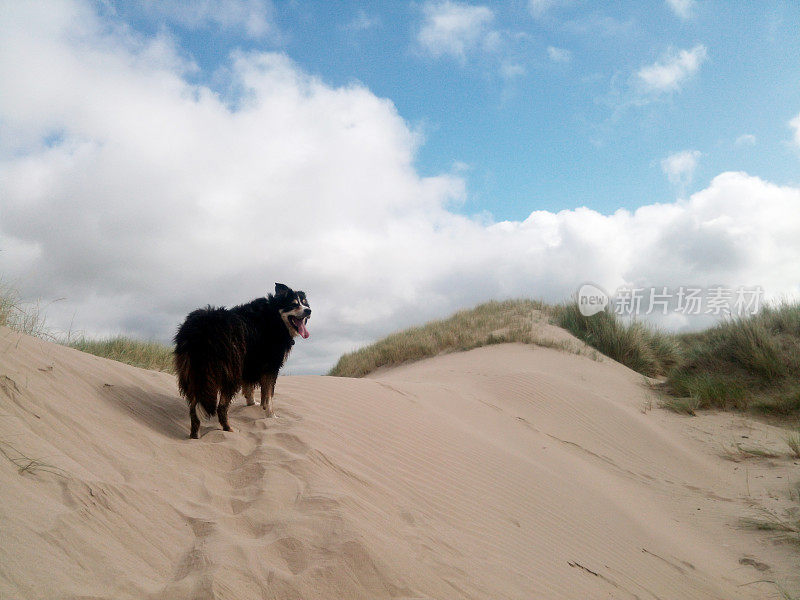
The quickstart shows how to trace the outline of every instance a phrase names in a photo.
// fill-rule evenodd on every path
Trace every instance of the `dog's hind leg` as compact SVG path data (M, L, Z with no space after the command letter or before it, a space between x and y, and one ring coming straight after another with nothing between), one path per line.
M196 405L197 403L195 398L189 399L189 407L191 424L191 428L190 439L198 439L198 434L199 430L200 422L196 409Z
M247 383L242 384L242 391L245 398L248 406L251 406L255 404L254 396L254 392L255 384Z
M220 393L220 401L217 410L217 414L220 424L224 431L233 431L229 424L228 417L228 409L232 400L233 394Z
M277 377L277 373L272 374L263 375L260 381L261 391L261 406L266 412L266 417L274 417L274 412L272 404L272 399L274 395L274 390Z

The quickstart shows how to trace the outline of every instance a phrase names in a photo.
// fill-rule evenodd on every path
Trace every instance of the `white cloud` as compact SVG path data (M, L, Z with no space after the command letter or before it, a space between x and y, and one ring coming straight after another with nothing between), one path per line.
M641 68L636 75L642 91L653 94L658 94L679 91L682 84L699 70L700 66L707 58L707 48L699 43L690 50L671 51L661 60L653 64Z
M747 146L751 146L755 145L757 140L755 135L751 134L743 134L738 137L734 142L735 146L740 147Z
M691 18L693 10L695 4L695 0L665 0L670 9L680 18L686 20Z
M362 86L332 87L307 74L283 55L271 53L238 54L229 68L231 83L241 94L228 103L207 88L189 82L175 53L164 40L140 40L98 18L83 4L15 3L0 22L0 79L5 85L0 100L0 275L17 282L26 298L67 298L47 310L51 325L95 334L126 333L168 340L187 312L206 303L231 305L270 291L275 280L306 289L314 310L311 339L297 344L287 369L293 372L323 371L342 353L379 336L491 298L529 296L553 301L567 298L588 280L611 290L624 283L648 285L762 285L773 295L799 293L795 266L800 252L800 189L777 186L742 173L724 173L688 199L605 215L583 208L558 212L535 211L525 221L493 223L486 217L466 218L448 208L465 197L464 181L455 174L421 177L413 165L418 139L389 100L379 98Z
M559 48L551 46L548 46L547 51L550 59L555 62L565 63L570 61L572 57L570 50Z
M274 23L272 2L268 0L170 0L166 2L159 0L142 0L140 4L146 12L158 18L167 20L190 29L203 29L215 26L229 31L240 30L250 37L257 38L278 34Z
M435 57L450 56L463 61L469 51L486 45L490 46L496 42L498 34L489 29L494 17L493 11L485 6L476 6L447 0L443 2L427 2L423 7L424 21L416 38L421 48Z
M663 171L673 185L679 186L682 190L690 185L699 159L702 154L696 150L687 150L679 152L673 153L661 161L661 166Z
M789 121L789 125L794 131L794 137L793 142L800 148L800 113L795 117Z
M528 0L528 8L531 15L535 18L542 18L552 9L562 5L568 4L571 0Z

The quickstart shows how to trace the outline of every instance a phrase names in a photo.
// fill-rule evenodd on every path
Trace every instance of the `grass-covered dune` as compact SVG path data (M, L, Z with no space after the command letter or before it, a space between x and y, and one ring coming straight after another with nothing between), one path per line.
M91 339L84 337L60 336L52 334L46 325L43 312L38 305L27 305L22 302L15 288L0 281L0 327L7 327L16 331L65 345L87 353L107 358L142 368L173 373L172 347L154 341L140 340L124 336L118 336L102 339Z
M527 299L492 301L468 310L463 310L446 319L433 321L423 325L392 334L372 344L342 356L329 374L337 376L360 377L382 367L388 367L445 353L467 350L485 345L510 342L520 342L575 351L580 349L542 334L536 324L542 321L564 328L600 352L646 375L664 375L678 360L678 343L675 337L638 323L625 325L611 313L600 313L589 318L581 315L576 304L554 306Z
M537 335L532 321L551 310L541 302L525 299L501 301L492 301L468 310L462 310L445 319L433 321L392 334L372 344L342 356L329 374L334 376L361 377L381 367L388 367L444 353L463 351L492 344L513 342L530 343L549 346L558 345L557 341Z
M575 303L553 306L530 300L511 300L503 302L491 302L455 314L451 317L392 334L372 344L342 356L329 375L360 377L378 369L451 352L460 351L494 343L515 342L570 348L568 343L538 336L533 314L565 329L601 353L644 375L663 378L664 407L689 414L704 408L747 410L783 417L795 423L800 416L800 304L785 304L765 308L755 316L728 320L700 333L673 334L656 329L641 322L624 322L608 311L588 317L581 315Z

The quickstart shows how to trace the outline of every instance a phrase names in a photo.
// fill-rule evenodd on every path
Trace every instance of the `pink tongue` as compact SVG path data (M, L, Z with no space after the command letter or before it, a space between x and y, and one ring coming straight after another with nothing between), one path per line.
M301 335L304 339L307 339L310 335L303 322L304 321L299 321L298 328L298 330Z

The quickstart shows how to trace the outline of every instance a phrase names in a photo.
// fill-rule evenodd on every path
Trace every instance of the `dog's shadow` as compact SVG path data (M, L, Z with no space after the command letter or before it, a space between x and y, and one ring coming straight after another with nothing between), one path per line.
M118 410L128 418L134 418L146 427L172 439L185 439L189 437L189 416L186 402L178 394L172 395L157 392L141 387L127 385L103 384L101 391L102 396L107 400L109 405Z

